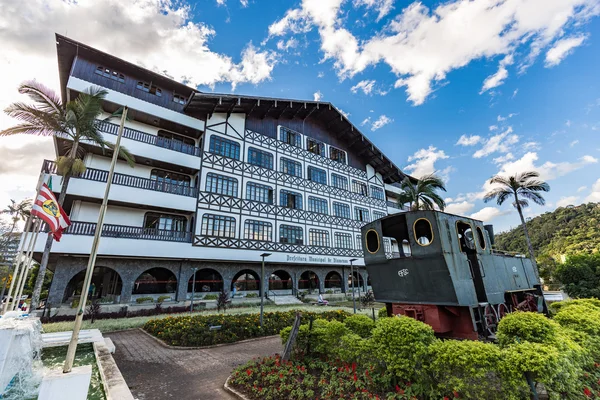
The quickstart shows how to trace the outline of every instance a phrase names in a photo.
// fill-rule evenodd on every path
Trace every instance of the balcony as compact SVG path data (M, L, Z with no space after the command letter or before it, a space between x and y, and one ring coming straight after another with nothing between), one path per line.
M387 203L387 206L388 214L395 214L404 211L404 209L398 205L398 203L394 201L389 201L389 200L385 203Z
M185 232L147 228L108 224L104 224L101 236L104 237L132 239L168 241L191 243L191 232ZM75 235L94 236L97 223L72 221L72 225L65 230L63 234Z
M162 207L176 210L195 211L198 192L196 188L129 175L114 172L109 200L127 203ZM99 198L104 198L105 184L108 179L108 171L91 168L87 168L84 173L70 180L68 194L84 197ZM57 175L55 161L45 160L42 169L42 173ZM61 190L59 179L53 179L53 190L57 192Z

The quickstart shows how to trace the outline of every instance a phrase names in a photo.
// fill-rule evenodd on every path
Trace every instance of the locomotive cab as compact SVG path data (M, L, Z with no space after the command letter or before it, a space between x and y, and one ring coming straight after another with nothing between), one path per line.
M515 309L525 309L535 311L546 311L540 284L531 260L522 256L500 254L492 250L493 235L490 227L485 227L481 221L437 211L411 211L385 217L366 225L362 229L364 260L369 274L376 299L387 304L388 314L399 314L413 317L431 325L440 336L476 339L482 336L493 336L498 320L505 314Z

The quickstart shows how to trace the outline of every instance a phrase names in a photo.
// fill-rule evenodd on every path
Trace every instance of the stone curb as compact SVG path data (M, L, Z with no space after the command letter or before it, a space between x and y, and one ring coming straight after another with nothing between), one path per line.
M235 389L229 385L230 379L233 377L230 375L227 379L224 385L224 389L236 397L242 400L250 400L250 398L239 392Z
M255 338L248 339L235 342L231 343L224 343L206 346L186 347L169 345L162 340L150 334L141 328L136 328L157 342L162 346L168 349L177 350L194 350L209 349L221 347L234 345L244 343L248 343L271 338L280 337L279 335L274 335Z

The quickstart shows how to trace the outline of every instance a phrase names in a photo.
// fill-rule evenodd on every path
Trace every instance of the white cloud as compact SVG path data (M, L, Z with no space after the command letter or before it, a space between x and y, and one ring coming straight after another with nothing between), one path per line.
M351 91L356 94L358 90L362 90L364 94L369 95L372 91L376 82L375 80L363 80L351 87Z
M325 73L321 71L319 71L317 75L318 78L323 78L325 75Z
M519 114L517 113L510 113L505 117L504 117L500 115L497 116L497 121L500 122L504 121L513 117Z
M587 202L600 202L600 179L598 179L593 185L591 191L591 193L586 197L584 201Z
M323 99L323 94L319 91L318 91L313 94L314 101L321 101L322 97Z
M565 123L566 126L569 127L571 126L571 121L569 120L568 119Z
M541 147L539 143L537 142L531 141L523 144L523 149L526 150L539 150Z
M480 143L482 138L480 136L476 135L466 136L468 135L463 134L459 139L456 144L457 145L468 146L472 146L477 144Z
M565 207L569 205L575 205L575 204L579 198L578 196L568 196L566 197L562 197L557 201L556 206L557 207Z
M371 119L371 117L367 117L369 118L366 118L362 121L360 125L363 126L369 123L370 123Z
M580 193L586 190L587 188L587 186L582 186L578 188L577 192Z
M376 21L378 22L384 17L394 8L393 4L395 0L354 0L353 3L354 7L364 6L368 9L374 9L378 14Z
M240 0L240 3L244 8L248 7L248 2L250 1L246 0Z
M488 77L484 80L480 95L486 91L501 85L505 82L504 81L508 76L508 72L505 66L511 65L514 61L513 55L509 54L500 61L498 69L496 73Z
M292 37L286 41L280 39L277 43L277 47L279 50L286 51L290 49L293 49L297 47L299 43L298 40Z
M518 88L514 90L512 95L511 98L515 98L517 95L519 90Z
M572 147L579 143L579 140L575 140L569 143L570 147Z
M500 216L506 215L512 212L510 209L506 210L501 210L496 207L487 206L474 213L470 215L471 218L483 221L484 222L488 222Z
M463 202L453 203L448 203L444 211L448 213L460 215L464 215L471 211L474 207L474 203L472 203L465 201L461 201Z
M385 115L381 115L378 119L374 121L371 127L371 131L375 131L379 129L388 124L393 122L393 119L390 118Z
M489 125L489 130L492 131L498 130L498 126L496 125L491 125L490 127Z
M573 51L573 49L583 44L583 43L586 38L585 36L576 36L557 41L550 50L546 53L545 62L545 67L552 67L557 65L569 54Z
M519 141L519 137L511 132L513 132L512 127L508 127L505 131L486 139L484 144L482 148L476 151L473 155L474 158L481 158L496 152L506 153L510 151L510 146L518 142Z
M426 149L420 149L408 158L408 162L414 162L403 168L417 178L434 173L436 170L435 165L436 161L449 158L443 150L438 150L435 146L430 146Z
M501 164L514 159L514 155L512 153L508 153L503 156L498 157L493 159L494 163L499 164Z
M269 36L304 33L315 28L320 36L320 48L323 54L323 61L331 60L340 78L349 78L376 64L385 63L396 77L395 88L405 87L409 101L416 105L422 104L432 92L444 82L447 74L453 70L464 67L474 60L517 55L525 60L515 60L523 70L570 28L575 25L581 26L600 11L596 0L501 0L476 1L456 0L442 3L432 10L420 2L414 2L407 7L379 32L374 32L371 37L358 39L350 30L346 10L342 10L343 0L302 0L300 7L288 10L284 16L269 27ZM497 77L486 82L488 86L503 81ZM366 3L380 3L376 0L359 0Z

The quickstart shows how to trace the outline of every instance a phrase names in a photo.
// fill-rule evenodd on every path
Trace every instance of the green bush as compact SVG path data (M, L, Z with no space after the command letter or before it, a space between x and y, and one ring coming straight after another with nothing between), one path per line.
M144 326L144 330L173 346L202 346L223 343L231 343L246 339L277 334L283 329L293 324L296 312L291 310L283 312L270 312L264 313L264 327L261 331L259 320L259 314L245 314L229 315L223 314L170 317L149 320ZM303 318L317 318L342 321L351 314L339 310L320 313L303 312ZM210 326L221 326L219 330L210 330Z
M249 298L258 298L259 296L259 294L257 293L249 293L244 297Z
M600 300L595 298L586 298L584 299L580 299L566 300L552 303L550 306L551 311L555 313L555 314L564 309L573 306L582 306L586 307L600 311Z
M206 294L203 299L204 300L217 300L218 298L218 294Z
M428 348L435 340L434 331L430 326L408 317L396 317L392 318L383 318L377 321L370 340L373 347L374 356L384 361L388 371L395 374L399 377L413 382L419 380L423 377L423 363L427 361Z
M170 298L172 297L168 295L164 295L159 297L158 298L156 302L159 304L162 304L164 301L172 299Z
M573 304L563 308L555 315L554 320L562 326L569 328L595 336L600 336L600 310L595 307L588 304Z
M444 340L433 343L429 348L430 354L429 372L436 383L436 388L440 398L444 396L452 397L453 392L459 393L461 399L474 399L501 400L508 399L515 391L513 387L507 387L512 380L506 380L501 367L502 355L500 348L494 344L475 341ZM525 385L525 394L528 389Z
M557 336L557 331L559 328L557 324L542 314L530 312L515 312L507 315L501 319L498 325L497 335L499 346L506 346L513 343L519 343L525 341L540 343L555 343Z
M148 302L152 302L155 300L151 297L140 297L136 299L136 303L138 304L142 304Z
M378 314L378 318L381 318L388 317L387 308L385 307L383 307L379 309Z
M340 340L342 336L350 333L350 331L342 322L334 320L328 321L324 319L316 319L313 323L313 328L312 332L309 332L309 339L312 345L311 344L312 351L324 355L332 354L333 351L340 346Z
M365 315L360 314L356 314L347 318L344 323L352 332L358 335L363 338L366 338L370 336L372 331L375 327L375 323L372 319Z
M363 366L369 366L374 365L378 362L373 356L371 342L362 338L358 335L354 333L350 333L341 337L337 348L333 349L332 355L338 358L342 361L349 364L356 362Z

